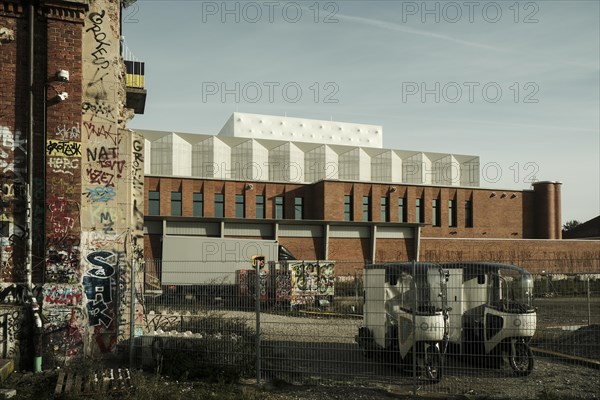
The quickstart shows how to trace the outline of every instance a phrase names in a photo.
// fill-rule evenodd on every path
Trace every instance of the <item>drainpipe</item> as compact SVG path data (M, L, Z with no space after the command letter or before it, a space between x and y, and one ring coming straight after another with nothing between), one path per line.
M32 253L32 242L33 226L32 222L33 216L32 198L33 190L33 140L34 110L34 95L33 91L34 87L34 31L35 11L34 0L29 1L28 23L29 27L28 48L29 52L28 61L28 68L29 72L28 81L28 88L29 92L28 101L28 118L27 157L28 161L27 172L27 208L28 212L27 221L27 227L28 231L27 240L26 284L30 292L33 288L32 281L32 264L33 260Z
M419 262L420 245L421 239L421 226L419 225L414 227L414 254L415 252L413 259L417 262Z
M37 373L42 372L42 321L40 315L40 309L38 305L35 297L32 297L31 310L32 314L33 328L33 336L34 358L34 372Z
M34 118L34 37L35 9L34 0L29 0L28 25L29 29L28 38L28 69L29 73L28 80L28 116L27 159L28 163L27 170L27 208L28 212L27 221L27 230L28 228L27 243L26 283L29 293L33 293L32 273L33 267L33 254L32 256L33 244L32 238L33 232L33 172L34 158L33 156ZM32 294L31 304L34 357L34 363L33 368L34 372L42 372L42 322L40 314L40 308L35 297Z

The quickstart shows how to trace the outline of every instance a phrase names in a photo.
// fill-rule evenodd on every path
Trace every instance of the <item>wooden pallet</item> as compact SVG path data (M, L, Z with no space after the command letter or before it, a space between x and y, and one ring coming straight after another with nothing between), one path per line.
M66 395L85 395L97 393L108 393L112 394L126 392L133 390L130 373L129 369L107 369L84 375L79 372L60 371L58 377L55 389L55 398L60 398Z

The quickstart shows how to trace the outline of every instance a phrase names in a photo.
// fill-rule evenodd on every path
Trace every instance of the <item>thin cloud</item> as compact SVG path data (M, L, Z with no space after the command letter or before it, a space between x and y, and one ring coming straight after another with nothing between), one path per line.
M396 23L373 19L340 14L336 14L336 17L341 19L379 28L410 34L428 37L443 40L467 46L497 51L503 51L504 49L496 47L478 43L455 38L451 36L410 28Z

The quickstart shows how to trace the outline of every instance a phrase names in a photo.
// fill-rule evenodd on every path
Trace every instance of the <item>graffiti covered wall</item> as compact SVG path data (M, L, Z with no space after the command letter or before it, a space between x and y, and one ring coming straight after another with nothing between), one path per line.
M0 125L0 268L1 272L0 281L9 282L25 282L25 264L26 260L24 250L28 234L26 215L26 142L20 130L13 130L9 127Z
M291 297L290 301L291 305L312 305L321 296L334 296L335 270L335 263L326 261L299 261L299 262L289 262L289 269L291 272Z
M81 37L81 97L74 101L76 118L64 118L47 137L46 146L47 207L46 214L46 283L43 287L46 353L61 361L83 354L105 354L114 352L118 341L129 336L130 272L134 258L143 258L138 243L142 244L143 226L143 139L132 131L124 129L127 121L134 114L125 107L125 70L120 54L120 21L121 5L119 0L90 0L88 9L84 16Z
M90 349L92 353L112 353L119 339L128 337L130 273L135 254L140 255L137 242L143 233L143 217L139 212L139 207L143 205L143 141L131 131L124 129L126 121L134 115L125 108L125 76L124 65L120 57L120 1L111 0L90 1L90 8L85 21L83 48L83 95L81 107L82 119L82 142L85 149L82 153L81 178L81 216L82 232L81 265L83 273L82 282L86 300L87 323L93 331Z

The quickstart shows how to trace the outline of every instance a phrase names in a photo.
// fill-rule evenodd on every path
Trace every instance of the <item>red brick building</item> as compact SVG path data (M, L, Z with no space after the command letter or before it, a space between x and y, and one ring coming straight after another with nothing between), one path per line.
M52 0L30 1L3 0L0 5L0 183L2 187L0 217L0 287L4 300L11 290L23 291L26 296L12 296L13 302L1 305L11 311L9 325L24 327L9 334L6 345L8 358L25 360L21 368L29 368L30 305L35 294L44 318L43 335L44 363L52 365L86 353L110 353L115 351L119 333L129 324L116 318L127 305L115 292L117 271L127 274L134 257L137 238L141 243L143 221L133 208L142 207L143 163L143 141L132 132L122 129L135 112L143 112L144 88L126 88L126 66L121 56L121 10L124 5L120 0Z
M537 182L530 190L510 191L490 189L331 181L322 181L311 184L299 184L156 177L147 176L145 180L146 227L145 244L145 258L161 259L162 255L162 234L186 235L186 228L206 224L223 225L208 235L228 237L276 239L300 259L328 259L338 261L337 274L351 274L366 261L411 260L416 254L417 248L414 227L421 226L418 250L420 260L442 261L476 259L523 262L531 268L543 270L554 256L565 258L566 254L577 254L577 258L598 258L598 249L594 244L560 240L560 182ZM585 269L586 262L564 268ZM265 226L258 236L256 228Z

